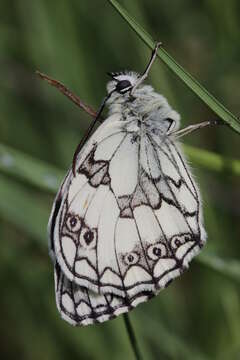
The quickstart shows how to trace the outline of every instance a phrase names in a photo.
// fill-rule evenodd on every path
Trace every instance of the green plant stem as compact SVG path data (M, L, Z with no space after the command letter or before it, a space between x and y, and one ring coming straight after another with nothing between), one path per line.
M141 360L143 359L140 352L139 348L134 331L134 330L131 324L129 316L126 312L125 314L123 314L124 321L125 325L129 338L131 344L136 360Z
M158 51L157 56L167 65L170 70L174 72L177 77L181 79L184 83L220 118L231 128L239 134L240 134L240 124L239 119L235 116L227 109L208 91L190 74L180 65L176 61L173 57L169 55L165 49L162 46ZM149 48L154 49L155 43L151 37L137 22L133 17L129 15L127 11L115 0L107 0L118 12L121 16L127 23L136 33L144 42Z

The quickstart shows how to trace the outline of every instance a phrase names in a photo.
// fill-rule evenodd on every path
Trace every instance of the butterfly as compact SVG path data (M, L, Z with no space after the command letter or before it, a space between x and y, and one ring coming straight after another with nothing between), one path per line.
M203 223L200 193L181 150L178 138L202 126L203 123L180 130L180 115L173 110L163 96L155 92L152 87L143 83L155 58L159 44L156 45L150 61L142 76L134 72L111 73L111 80L107 85L107 95L95 120L99 119L104 105L108 106L109 115L91 136L92 127L76 151L72 165L61 186L54 202L48 226L50 253L54 263L56 301L58 309L63 319L73 325L85 325L106 321L128 311L155 296L188 267L192 258L198 254L206 241L206 234Z

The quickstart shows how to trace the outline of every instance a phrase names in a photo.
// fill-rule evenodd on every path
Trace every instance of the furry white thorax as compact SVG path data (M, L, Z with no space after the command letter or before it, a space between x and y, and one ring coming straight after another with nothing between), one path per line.
M121 114L121 120L129 122L133 120L139 121L157 129L164 133L168 130L169 124L169 118L175 121L174 131L178 129L180 125L180 115L170 107L165 97L155 92L153 88L149 85L139 84L132 94L128 91L122 94L114 90L118 81L127 80L134 86L141 76L134 72L126 72L115 76L114 79L107 84L107 89L108 93L113 92L107 102L109 109L109 115L117 114Z

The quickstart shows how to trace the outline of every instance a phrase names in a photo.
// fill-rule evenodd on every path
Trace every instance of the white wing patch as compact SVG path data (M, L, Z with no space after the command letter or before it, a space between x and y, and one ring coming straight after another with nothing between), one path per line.
M119 148L116 154L112 159L109 166L109 173L111 180L111 185L114 195L117 197L124 195L132 194L134 191L137 183L138 173L138 157L137 144L132 142L132 134L127 135ZM121 169L119 172L119 164L121 164Z
M200 194L179 148L169 137L135 122L129 122L128 126L112 115L111 120L116 120L115 126L108 119L91 138L80 153L76 162L75 177L70 170L56 198L49 223L50 249L55 265L55 282L57 305L62 317L73 325L85 325L97 322L103 322L129 310L154 296L187 268L191 260L200 250L206 240L206 236L202 221Z

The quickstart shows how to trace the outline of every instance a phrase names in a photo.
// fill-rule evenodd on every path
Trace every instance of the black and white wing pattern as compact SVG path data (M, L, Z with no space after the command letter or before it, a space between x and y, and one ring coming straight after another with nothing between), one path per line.
M200 195L179 146L171 137L164 135L161 131L132 120L123 123L120 115L112 114L96 131L78 155L74 173L70 169L56 198L49 223L50 251L55 264L55 282L57 305L62 317L70 323L76 325L85 325L97 322L103 322L131 309L155 295L188 267L190 261L200 250L206 240L206 235L202 221Z
M156 294L149 292L138 293L136 297L131 299L131 305L126 298L114 295L113 293L103 294L97 293L87 288L82 287L71 281L65 276L61 270L59 265L56 263L54 268L55 288L57 307L63 319L73 325L89 325L94 323L98 323L113 319L119 315L128 311L135 307L140 303L146 301Z

